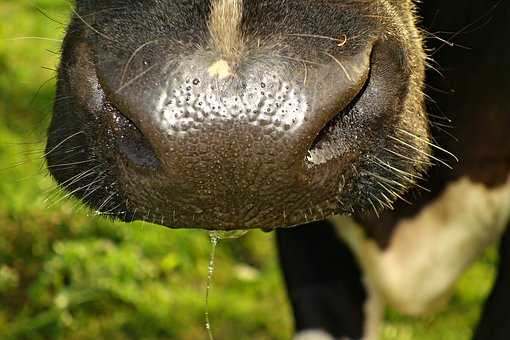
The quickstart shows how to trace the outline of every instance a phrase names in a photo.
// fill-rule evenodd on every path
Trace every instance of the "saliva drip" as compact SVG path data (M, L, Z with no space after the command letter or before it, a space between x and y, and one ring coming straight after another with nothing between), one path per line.
M236 239L242 237L249 231L245 230L240 230L228 231L216 230L209 232L209 236L211 244L211 249L209 258L208 269L205 298L205 326L208 334L209 340L214 340L209 315L209 296L212 284L212 279L214 271L215 260L215 256L216 248L220 240L225 239Z

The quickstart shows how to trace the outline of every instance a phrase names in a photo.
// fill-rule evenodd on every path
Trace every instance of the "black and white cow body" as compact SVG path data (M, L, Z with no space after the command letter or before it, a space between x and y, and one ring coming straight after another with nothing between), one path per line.
M500 262L496 281L473 339L508 339L510 335L510 319L507 314L510 303L510 230L510 141L506 135L506 127L510 125L510 47L501 45L510 31L510 7L506 3L482 1L460 2L425 1L420 12L424 17L423 26L430 34L451 32L453 47L431 35L428 41L434 62L427 75L428 91L432 100L429 106L431 114L432 138L443 149L435 148L436 163L446 162L430 169L427 179L422 185L429 190L409 193L393 207L380 214L355 218L338 217L329 221L317 222L313 228L302 227L292 230L278 230L278 240L281 259L295 313L297 328L302 331L300 339L325 339L343 337L376 339L378 322L382 318L383 306L388 304L408 315L421 315L435 311L447 302L456 281L466 268L503 235L500 245ZM352 249L356 257L344 256L340 259L332 256L332 250L341 248L338 254ZM452 152L459 160L454 159L446 150ZM356 268L360 264L363 269L361 274ZM331 240L338 234L342 239ZM292 261L297 257L303 262Z
M510 32L510 6L501 0L448 1L430 0L417 4L410 0L125 0L79 1L65 39L53 119L48 134L47 157L50 171L60 185L98 212L126 221L144 220L171 227L233 230L253 228L277 229L281 260L296 320L297 338L376 338L383 307L386 303L415 316L438 308L446 301L452 285L466 267L504 234L510 219L510 145L505 134L510 122L509 95L510 49L505 43ZM510 282L506 268L510 266L510 235L503 235L500 274L476 335L477 339L506 339L510 323L501 306L510 305L510 295L505 288ZM438 37L448 37L457 45L451 46ZM427 59L431 70L425 79ZM432 98L426 111L426 94Z

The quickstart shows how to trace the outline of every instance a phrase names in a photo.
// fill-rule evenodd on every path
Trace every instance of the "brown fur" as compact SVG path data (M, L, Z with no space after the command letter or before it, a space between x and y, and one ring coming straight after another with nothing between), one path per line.
M210 33L212 48L224 58L230 60L239 58L242 54L245 48L244 38L241 29L241 22L243 14L243 0L213 0L208 24Z

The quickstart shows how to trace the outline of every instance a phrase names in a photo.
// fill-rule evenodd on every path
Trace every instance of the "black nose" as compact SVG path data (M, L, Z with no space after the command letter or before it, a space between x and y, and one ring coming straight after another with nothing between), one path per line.
M276 59L268 61L255 61L239 64L204 56L197 56L181 61L175 68L162 67L144 76L143 83L134 84L124 79L119 80L116 73L99 68L98 75L110 101L130 120L137 126L154 147L159 159L170 166L175 163L175 156L180 153L196 156L197 149L207 149L209 155L216 154L234 159L224 152L233 144L246 153L253 152L252 158L275 158L270 161L275 164L289 158L279 154L277 159L272 156L282 149L286 155L291 154L297 157L292 163L306 161L310 146L317 138L327 123L343 111L361 90L367 78L369 69L369 50L365 50L357 55L340 59L331 55L322 66L315 62L312 68L304 62L300 68ZM201 162L199 157L189 161L197 164ZM266 149L265 140L271 146Z
M337 180L324 184L325 178L335 171L334 167L322 153L312 150L328 132L328 124L340 116L363 88L369 73L370 48L366 48L356 55L339 57L328 54L313 64L275 57L234 62L206 55L195 55L179 61L155 66L144 72L134 70L120 78L106 62L100 63L97 72L109 102L141 133L118 136L120 152L126 156L125 170L131 178L143 178L143 183L156 189L159 203L170 202L178 210L190 214L207 227L261 227L249 224L278 206L281 211L297 209L324 185L331 187L321 189L326 197L328 190L336 191ZM151 172L143 168L145 164L158 164ZM123 121L117 117L113 122Z

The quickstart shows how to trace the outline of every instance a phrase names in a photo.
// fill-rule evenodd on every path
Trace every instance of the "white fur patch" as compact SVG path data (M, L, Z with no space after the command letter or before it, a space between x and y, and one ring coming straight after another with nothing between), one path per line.
M440 196L413 218L403 220L398 224L387 249L381 250L374 241L367 238L361 227L350 218L341 216L334 218L339 233L347 242L357 257L363 270L369 289L369 293L377 294L381 301L389 304L405 314L418 315L434 311L445 304L451 295L455 283L463 272L492 244L500 238L510 220L510 177L504 185L490 189L466 178L462 178L448 186ZM369 333L373 335L373 326L367 325Z
M223 79L228 77L232 75L231 67L230 66L227 61L226 61L222 59L217 61L210 66L208 70L209 75L214 78Z

